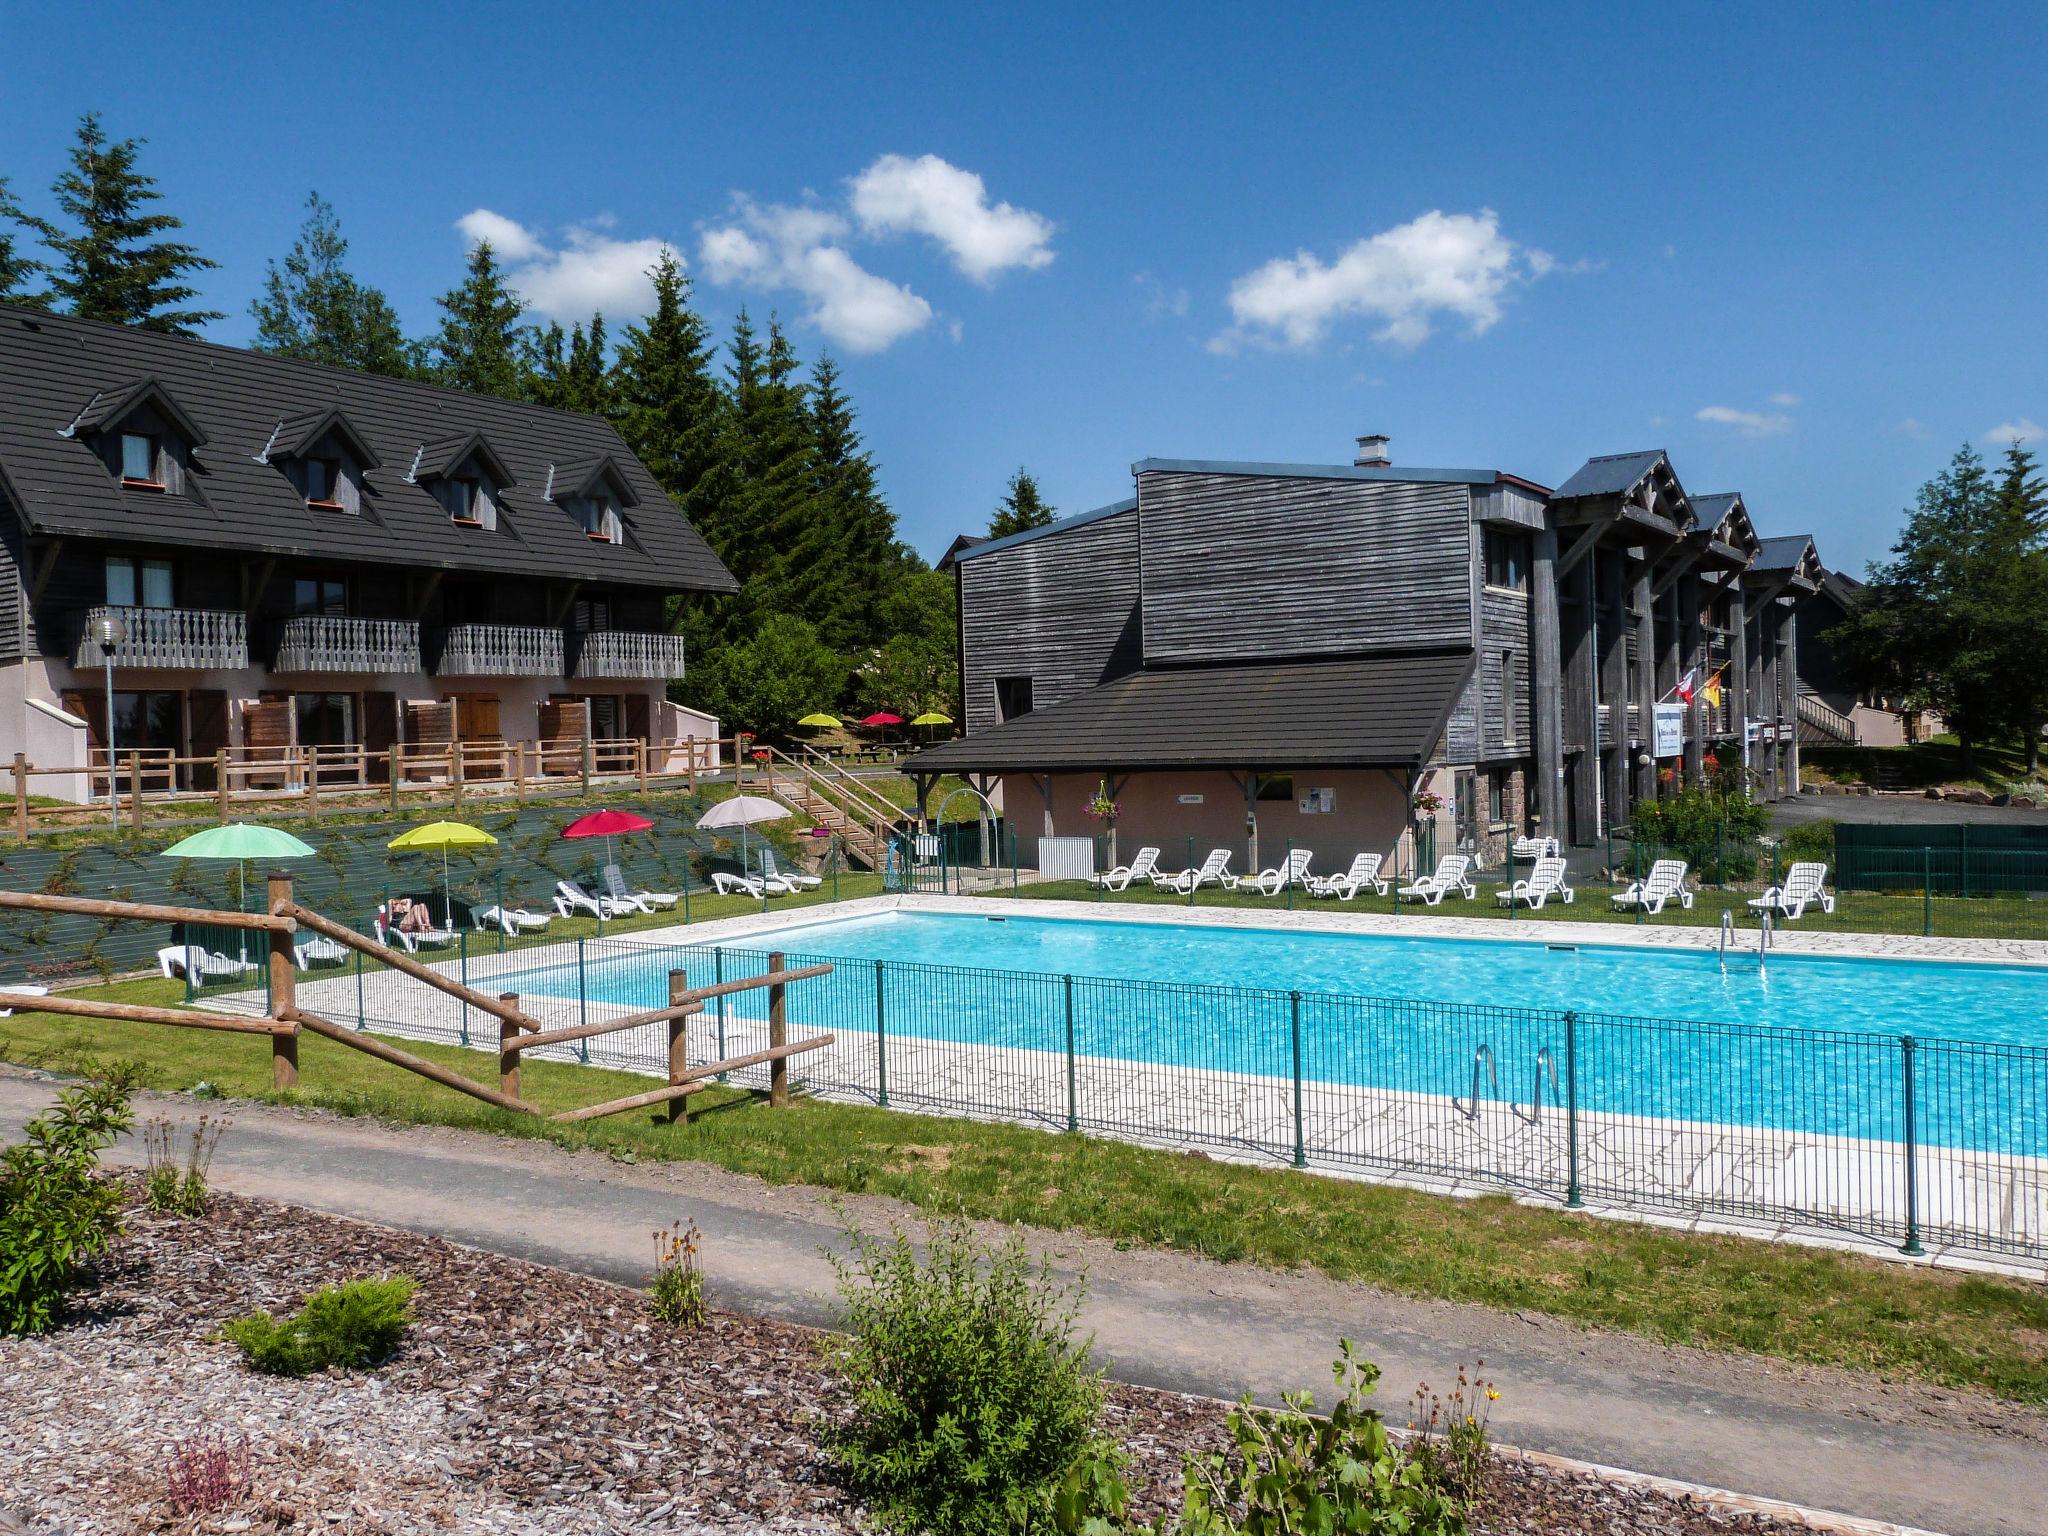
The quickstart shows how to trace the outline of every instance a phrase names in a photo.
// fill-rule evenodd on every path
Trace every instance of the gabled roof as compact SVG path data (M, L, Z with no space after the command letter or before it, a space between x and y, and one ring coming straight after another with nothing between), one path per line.
M1669 465L1666 450L1656 449L1595 457L1589 459L1551 494L1554 501L1597 496L1629 496L1660 464Z
M998 538L984 540L974 547L960 551L955 557L957 563L978 558L1038 539L1056 536L1123 513L1134 511L1137 505L1136 498L1127 498L1085 512L1058 519L1043 526Z
M594 582L669 591L733 592L738 585L649 472L603 419L118 326L0 304L0 497L32 534L120 540L135 546L300 555L336 561ZM150 384L187 420L198 444L183 493L141 495L123 490L88 442L60 435L91 402L99 419ZM336 410L382 466L365 480L362 515L306 506L274 464L258 460L281 422L307 422ZM547 467L609 456L640 502L633 540L620 546L594 541L540 499ZM481 533L454 525L428 486L406 476L425 445L461 457L481 438L503 476L499 530Z
M423 443L417 449L407 479L422 483L447 477L473 459L490 475L494 485L500 489L516 485L518 481L481 430L470 430L453 436Z
M149 405L173 423L190 447L199 447L207 442L206 435L157 379L146 375L129 383L98 391L60 435L67 437L81 437L116 426L144 405Z
M965 553L990 541L987 535L962 534L957 536L942 554L934 566L935 571L942 573L952 569Z
M552 474L542 490L547 499L558 503L567 498L587 497L600 481L607 481L622 508L637 505L640 498L621 467L609 453L549 466Z
M1759 541L1740 492L1694 495L1689 498L1698 520L1697 530L1709 533L1712 539L1748 557L1757 552Z
M904 765L911 772L1004 772L1211 768L1293 770L1350 767L1407 767L1425 759L1434 747L1475 662L1472 651L1457 651L1138 671L991 728L914 755Z
M362 435L338 406L330 406L281 419L262 458L271 463L301 456L331 432L344 440L360 466L366 472L378 467L381 461Z
M1184 473L1285 478L1306 478L1421 483L1457 483L1492 485L1503 477L1502 472L1491 469L1392 467L1147 458L1132 465L1133 475L1152 473Z
M1762 539L1754 569L1761 571L1797 569L1807 554L1815 550L1814 541L1809 534L1792 534Z

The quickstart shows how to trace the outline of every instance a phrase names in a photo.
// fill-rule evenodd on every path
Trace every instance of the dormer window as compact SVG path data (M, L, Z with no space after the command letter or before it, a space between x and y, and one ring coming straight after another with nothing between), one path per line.
M622 465L607 454L550 465L544 496L571 516L590 541L621 545L626 541L623 509L637 504L638 496Z
M434 482L434 493L453 521L470 526L483 526L483 519L479 516L479 482L469 479L443 479Z
M162 485L157 466L157 442L154 436L141 433L125 432L120 435L120 451L122 479L125 484L158 487Z
M502 460L481 433L475 432L419 446L408 480L430 491L454 524L494 531L499 527L501 493L516 482Z
M338 497L339 465L334 459L310 458L304 461L305 498L309 506L337 508L341 505Z
M593 495L583 499L581 521L587 537L591 540L615 545L623 542L623 527L616 503L609 496Z

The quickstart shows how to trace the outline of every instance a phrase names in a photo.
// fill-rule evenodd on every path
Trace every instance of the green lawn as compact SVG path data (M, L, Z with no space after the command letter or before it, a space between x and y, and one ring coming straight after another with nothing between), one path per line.
M2017 742L1977 746L1971 771L1963 771L1959 744L1953 736L1938 736L1934 740L1897 747L1847 747L1801 746L1801 772L1833 782L1873 782L1880 768L1893 775L1899 788L1912 789L1961 784L2001 793L2015 783L2041 779L2027 771L2023 744Z
M657 1159L697 1160L770 1181L897 1197L916 1206L1285 1268L1305 1266L1404 1293L1530 1311L1661 1340L1859 1369L2048 1403L2048 1288L1735 1238L1689 1235L1490 1199L1461 1200L1274 1169L1240 1167L1080 1136L808 1101L778 1113L734 1090L712 1089L696 1098L686 1127L634 1116L582 1126L553 1126L491 1109L310 1034L302 1038L299 1101L348 1113L474 1128ZM138 1061L150 1086L179 1091L207 1079L232 1096L271 1099L267 1041L153 1026L26 1015L0 1021L0 1059L76 1072L113 1058ZM595 1068L536 1061L525 1068L524 1092L549 1111L641 1090L648 1080ZM405 1048L490 1080L493 1065L487 1055L404 1041ZM125 982L96 994L131 1001L173 1001L176 983Z

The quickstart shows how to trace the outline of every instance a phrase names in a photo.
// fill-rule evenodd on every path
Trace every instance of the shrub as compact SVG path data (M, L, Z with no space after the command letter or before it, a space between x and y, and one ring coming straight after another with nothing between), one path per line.
M55 1325L66 1293L78 1284L85 1266L107 1249L119 1229L119 1186L96 1177L99 1156L132 1122L127 1087L119 1081L100 1081L62 1092L55 1108L27 1125L24 1141L0 1154L0 1333L41 1334Z
M673 1326L695 1328L703 1325L708 1314L703 1294L703 1277L699 1258L700 1234L694 1221L655 1232L656 1260L651 1305L656 1318Z
M145 1205L153 1212L190 1217L204 1216L207 1207L208 1177L212 1156L228 1122L202 1115L190 1133L190 1143L181 1166L176 1152L176 1125L165 1118L152 1121L145 1129L146 1170L144 1188Z
M410 1303L418 1287L413 1279L402 1275L379 1279L360 1279L320 1289L308 1296L298 1316L283 1319L261 1309L225 1325L221 1335L241 1349L249 1366L265 1374L299 1377L330 1368L363 1369L380 1363L396 1351L412 1318Z
M245 1437L230 1438L218 1431L207 1431L177 1442L171 1449L166 1464L167 1498L176 1514L220 1512L239 1500L249 1487L250 1452Z
M1732 772L1717 770L1706 785L1689 784L1661 800L1639 802L1633 813L1631 835L1645 860L1665 853L1685 859L1699 873L1718 882L1755 872L1756 841L1769 825L1768 808L1750 798L1739 767Z
M1833 864L1836 860L1836 821L1829 819L1796 824L1781 835L1779 842L1782 858L1786 863L1802 860L1818 860Z
M837 1260L849 1340L834 1350L845 1377L850 1411L828 1438L828 1450L850 1485L889 1527L972 1536L1045 1526L1059 1482L1093 1440L1103 1395L1100 1375L1088 1365L1089 1341L1074 1337L1080 1288L1058 1285L1045 1264L1033 1268L1019 1238L993 1249L977 1241L964 1220L956 1218L933 1226L924 1259L900 1231L886 1240L851 1233L853 1257Z

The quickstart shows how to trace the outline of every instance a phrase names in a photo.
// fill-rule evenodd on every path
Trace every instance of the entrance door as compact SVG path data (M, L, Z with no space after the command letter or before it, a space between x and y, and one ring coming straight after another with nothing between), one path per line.
M191 755L200 759L209 759L228 745L228 706L226 692L215 690L193 690L187 697ZM191 784L194 789L208 791L218 788L215 769L211 761L201 761L191 768Z
M1458 852L1476 856L1480 852L1481 823L1475 771L1471 769L1459 769L1454 773L1455 830Z
M390 774L389 753L397 738L398 724L398 701L394 692L368 692L362 696L362 712L360 726L362 744L367 755L366 772L371 782L388 782Z

